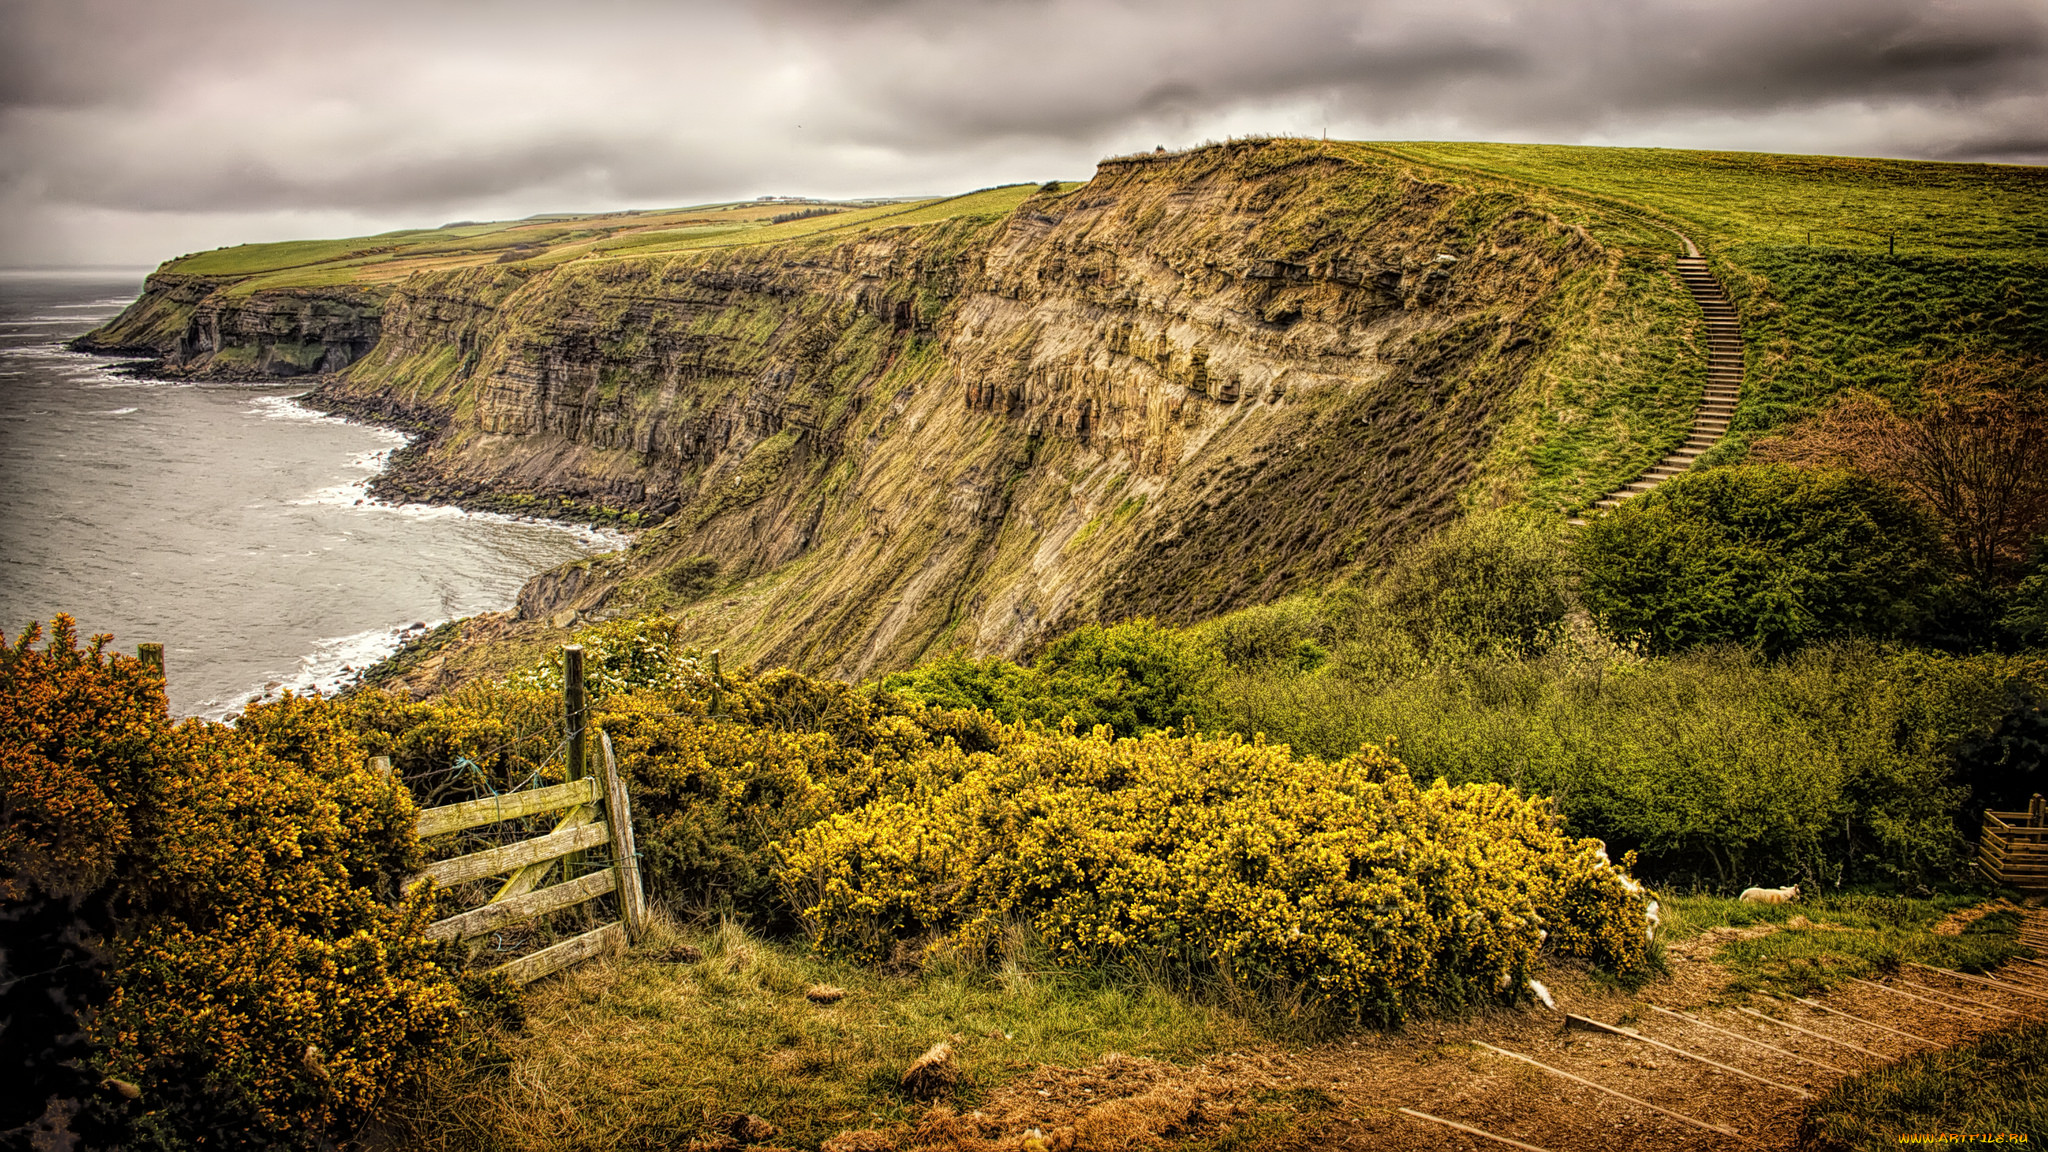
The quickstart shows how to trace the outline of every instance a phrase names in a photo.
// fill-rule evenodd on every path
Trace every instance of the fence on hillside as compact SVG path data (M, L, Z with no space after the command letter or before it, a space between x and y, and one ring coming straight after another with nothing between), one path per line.
M2048 890L2048 804L2040 793L2035 793L2027 811L2011 812L1985 811L1977 861L1978 870L1993 883L2024 890Z
M544 766L563 754L563 782L543 785L538 767L524 785L499 793L479 767L463 760L451 772L466 766L491 794L421 810L415 827L421 840L461 833L490 846L434 862L401 882L405 891L429 881L469 907L432 923L426 931L430 938L472 945L472 959L486 949L479 942L513 936L525 948L551 935L538 929L542 918L613 896L604 922L496 965L489 970L522 985L587 958L622 950L645 931L647 908L632 829L629 795L607 735L590 724L582 646L563 647L565 738L540 760ZM165 665L162 644L143 644L138 657L162 674ZM389 776L393 768L389 757L375 757L371 767ZM545 831L534 827L535 818L562 813ZM487 881L503 877L494 889Z

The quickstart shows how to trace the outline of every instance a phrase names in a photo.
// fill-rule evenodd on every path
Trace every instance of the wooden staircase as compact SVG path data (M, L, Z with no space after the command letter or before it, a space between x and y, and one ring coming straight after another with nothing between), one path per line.
M1738 317L1724 290L1690 240L1686 239L1688 254L1676 260L1680 277L1704 313L1708 348L1708 381L1688 439L1676 450L1628 484L1595 503L1596 508L1615 508L1623 501L1655 488L1658 484L1689 469L1697 458L1726 435L1744 380L1744 351Z

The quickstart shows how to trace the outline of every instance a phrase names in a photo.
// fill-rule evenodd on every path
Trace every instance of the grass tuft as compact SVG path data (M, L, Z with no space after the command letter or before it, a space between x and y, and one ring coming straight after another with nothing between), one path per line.
M1801 1124L1802 1147L1888 1151L1905 1144L2027 1143L2048 1135L2048 1024L2031 1023L1950 1048L1923 1053L1849 1077L1809 1106ZM1952 1139L1913 1140L1948 1133ZM2004 1140L1986 1138L2005 1133Z

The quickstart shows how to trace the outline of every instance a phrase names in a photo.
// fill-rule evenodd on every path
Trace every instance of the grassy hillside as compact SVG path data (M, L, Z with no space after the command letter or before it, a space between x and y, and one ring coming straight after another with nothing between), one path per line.
M1513 145L1417 143L1379 146L1384 152L1620 207L1632 207L1686 231L1715 260L1741 312L1749 350L1750 381L1732 427L1739 439L1805 413L1843 387L1862 387L1910 403L1918 376L1934 362L1970 347L2034 352L2048 346L2048 168L1751 153Z
M963 217L1004 215L1039 187L1027 184L988 189L963 195L905 202L738 202L662 210L564 216L552 215L511 222L451 224L440 228L406 230L360 238L247 244L190 255L165 263L160 272L187 276L235 278L235 292L248 295L266 289L389 284L417 272L442 271L500 263L529 263L546 266L582 259L645 256L703 248L778 242L828 233L854 234L882 226L891 227ZM776 224L775 217L822 210L828 213Z

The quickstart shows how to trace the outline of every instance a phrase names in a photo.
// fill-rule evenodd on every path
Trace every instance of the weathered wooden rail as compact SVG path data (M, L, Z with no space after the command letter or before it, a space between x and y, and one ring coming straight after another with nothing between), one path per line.
M564 698L568 779L562 783L430 808L418 814L417 835L428 838L559 811L565 813L547 834L433 863L401 884L407 891L428 881L444 888L507 874L508 878L485 904L436 921L426 932L431 939L462 941L476 939L558 911L616 893L619 919L491 969L522 985L592 956L623 949L644 931L647 908L636 856L628 794L607 735L597 731L599 772L593 775L582 647L564 646ZM566 874L582 871L585 851L609 846L611 864L600 871L572 876L552 886L541 887L559 865ZM148 642L138 647L138 659L164 675L164 645ZM717 652L712 653L713 713L721 713ZM372 759L373 769L389 774L392 767L388 756Z
M426 838L554 812L564 812L551 831L532 838L436 862L403 882L406 889L429 882L444 888L502 875L508 877L488 902L434 922L426 931L430 938L460 941L479 938L552 913L616 893L620 918L491 969L521 985L593 956L621 950L643 931L646 909L632 830L629 799L607 736L598 732L599 773L589 774L587 699L583 687L582 649L572 645L565 648L568 779L563 783L427 809L418 816L417 832ZM577 871L587 850L609 846L610 866L542 887L559 865L566 874Z
M1979 872L1995 884L2030 891L2048 891L2048 804L2039 792L2032 797L2028 810L2019 812L1985 811L1976 864Z

